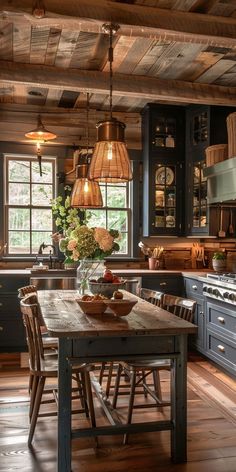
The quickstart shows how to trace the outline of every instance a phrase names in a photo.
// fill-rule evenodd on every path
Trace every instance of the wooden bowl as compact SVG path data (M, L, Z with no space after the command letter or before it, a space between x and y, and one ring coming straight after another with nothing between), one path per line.
M110 300L106 302L105 302L112 311L116 316L124 316L128 315L131 311L133 307L137 302L137 300L132 300L116 299L118 300L113 299L115 300Z
M78 299L76 300L81 309L85 314L98 315L103 314L105 311L107 307L107 305L101 300L91 300L87 301Z

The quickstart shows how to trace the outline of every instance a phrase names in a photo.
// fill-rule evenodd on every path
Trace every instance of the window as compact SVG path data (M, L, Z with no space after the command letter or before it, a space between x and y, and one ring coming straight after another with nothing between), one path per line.
M36 158L12 156L5 156L5 180L6 184L5 193L5 238L7 245L6 255L30 255L38 253L39 246L43 241L46 244L51 244L51 235L53 231L53 224L51 206L51 200L55 195L55 159L51 158L43 159L42 164L42 176L40 176L38 163Z
M86 212L91 216L89 220L89 226L100 226L109 229L115 229L119 231L121 235L119 243L120 247L119 254L116 255L130 256L130 227L131 211L129 207L129 185L126 183L121 183L119 184L100 184L103 200L104 208L91 210Z

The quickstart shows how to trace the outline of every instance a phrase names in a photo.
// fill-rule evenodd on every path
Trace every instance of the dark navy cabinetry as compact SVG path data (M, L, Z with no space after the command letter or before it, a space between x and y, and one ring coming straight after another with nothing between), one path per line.
M185 111L184 107L178 106L161 106L152 104L148 104L144 109L142 113L142 133L143 155L143 236L168 235L181 235L183 231L182 221L183 217L182 209L184 196L183 192L184 172L185 146L185 139L183 130L185 129Z
M26 351L26 347L25 332L20 311L18 295L18 288L29 284L29 277L16 275L0 275L0 326L3 328L0 332L0 352L19 352Z

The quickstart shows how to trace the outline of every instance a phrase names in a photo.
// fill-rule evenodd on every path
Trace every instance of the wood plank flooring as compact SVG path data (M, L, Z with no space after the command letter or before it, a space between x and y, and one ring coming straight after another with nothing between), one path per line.
M192 354L189 359L188 368L188 463L175 465L170 462L170 432L161 432L130 435L129 444L123 447L121 436L105 437L99 438L99 447L96 448L94 439L90 438L76 440L72 441L73 472L208 472L236 472L236 381L221 371L214 365L196 354ZM22 471L27 472L56 472L57 423L55 417L47 417L39 419L32 448L27 448L28 424L28 378L26 369L17 368L13 362L7 365L0 361L1 366L0 377L0 472ZM142 416L152 420L162 413L157 413L156 408L146 410L135 410L134 419L138 421ZM99 424L107 424L100 407L96 404L96 411ZM87 421L82 414L72 420L74 425L80 422L81 426L86 426ZM121 415L125 416L126 410L124 406L126 399L123 395L118 405ZM168 374L165 372L162 378L163 391L167 394L168 388ZM163 414L168 415L170 410L166 408Z

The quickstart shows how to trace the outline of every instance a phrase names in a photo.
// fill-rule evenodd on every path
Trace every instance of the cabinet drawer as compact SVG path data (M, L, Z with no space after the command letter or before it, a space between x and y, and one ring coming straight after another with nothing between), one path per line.
M180 276L172 276L168 277L164 275L165 276L161 276L157 277L156 276L150 277L142 277L142 287L147 288L148 288L165 293L167 293L181 296L183 292L183 286L182 277Z
M191 298L193 297L193 294L195 294L199 296L201 296L203 292L203 282L200 281L195 279L185 278L184 280L185 286L185 290L187 297ZM190 296L191 294L191 297Z
M226 364L225 365L230 367L236 372L236 343L231 343L229 340L225 341L224 337L212 332L209 329L207 332L207 352L212 355L215 359L221 361L222 365Z
M219 304L215 303L207 302L207 322L209 327L213 326L212 327L218 330L225 335L230 336L236 340L236 315L235 311L230 310Z
M20 306L18 298L14 295L8 296L4 294L4 296L0 296L0 319L4 319L21 318Z
M1 274L0 281L0 294L6 292L4 293L11 292L17 292L19 288L29 284L29 277L22 277L24 278L17 276L2 276Z
M14 351L21 350L25 350L26 344L25 329L21 318L19 315L19 319L14 321L7 319L0 319L0 325L2 329L0 332L0 351L3 352L7 349Z

